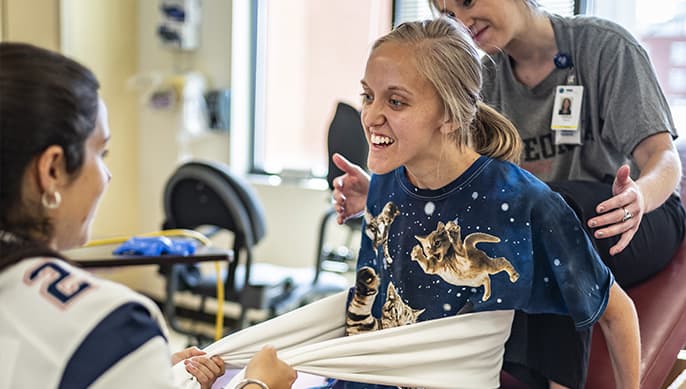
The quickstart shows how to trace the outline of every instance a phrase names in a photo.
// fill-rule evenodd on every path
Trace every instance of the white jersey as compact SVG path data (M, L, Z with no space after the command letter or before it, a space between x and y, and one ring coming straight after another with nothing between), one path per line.
M5 269L0 275L0 389L39 388L174 388L171 370L171 359L166 338L166 328L160 312L153 302L122 285L100 279L59 259L49 258L33 258L23 260Z

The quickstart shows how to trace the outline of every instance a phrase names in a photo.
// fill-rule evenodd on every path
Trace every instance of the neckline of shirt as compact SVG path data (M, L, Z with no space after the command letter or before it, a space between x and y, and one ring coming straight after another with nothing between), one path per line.
M436 189L425 189L414 186L407 177L405 166L398 167L393 173L395 177L398 181L403 192L414 198L426 200L427 199L439 200L451 195L453 192L462 190L481 174L481 173L489 164L493 162L492 158L485 156L479 156L461 175L451 182L443 187Z

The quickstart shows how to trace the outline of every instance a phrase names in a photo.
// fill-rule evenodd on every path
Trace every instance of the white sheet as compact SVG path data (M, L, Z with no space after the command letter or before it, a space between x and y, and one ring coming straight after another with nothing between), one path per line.
M299 371L329 377L360 382L413 387L456 389L461 388L497 388L504 350L504 344L509 336L514 311L497 311L468 314L440 319L348 337L344 337L346 292L342 292L296 310L230 335L205 348L209 354L221 356L228 366L244 367L252 356L266 344L277 347L279 357ZM175 374L184 389L196 389L200 386L193 381L180 363L175 368ZM226 388L231 388L243 377L239 373Z

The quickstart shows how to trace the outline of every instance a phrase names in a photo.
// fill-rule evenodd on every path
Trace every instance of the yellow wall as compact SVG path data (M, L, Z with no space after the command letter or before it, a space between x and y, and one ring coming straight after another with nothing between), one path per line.
M93 227L93 238L137 233L139 228L138 173L138 119L137 96L135 92L127 88L127 80L137 72L138 62L138 17L136 0L62 0L62 51L67 55L76 59L92 69L101 83L101 95L109 109L109 117L112 136L107 163L113 175L113 179L98 211Z
M53 50L57 50L60 46L59 21L59 0L0 0L0 36L3 40L12 41L21 41L30 43Z
M110 123L113 136L108 164L114 177L111 186L102 203L93 226L93 237L110 236L137 232L139 224L138 181L138 121L135 93L127 90L125 81L137 71L137 48L138 27L137 0L0 0L0 36L3 40L27 42L53 50L58 50L91 68L101 82L101 93L110 110Z

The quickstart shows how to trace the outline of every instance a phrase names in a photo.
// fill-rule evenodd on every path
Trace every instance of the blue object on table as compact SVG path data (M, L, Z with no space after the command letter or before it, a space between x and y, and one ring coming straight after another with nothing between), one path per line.
M185 256L195 254L196 244L194 240L179 238L170 238L162 236L160 237L132 237L114 250L112 254L119 255L138 255L149 256L172 255L178 255Z

